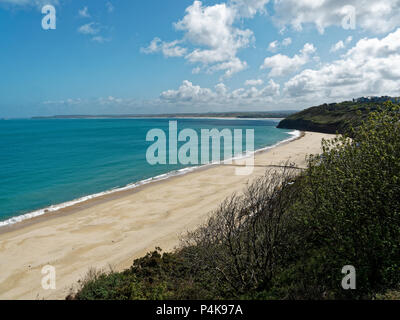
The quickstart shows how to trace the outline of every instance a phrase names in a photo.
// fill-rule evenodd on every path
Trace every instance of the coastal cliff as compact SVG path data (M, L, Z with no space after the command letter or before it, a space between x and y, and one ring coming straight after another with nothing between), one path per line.
M350 125L357 126L364 120L365 120L369 112L373 111L380 107L383 107L385 102L396 98L389 98L385 99L376 99L364 100L358 99L351 101L347 101L339 103L325 104L307 109L289 116L279 123L278 128L287 129L292 129L304 131L309 131L333 134L338 133L344 133L349 126Z

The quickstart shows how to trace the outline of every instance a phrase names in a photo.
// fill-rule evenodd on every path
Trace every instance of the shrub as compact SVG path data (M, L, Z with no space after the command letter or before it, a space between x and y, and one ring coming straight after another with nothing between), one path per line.
M304 176L301 196L296 208L300 215L299 225L303 235L301 243L302 255L296 268L299 272L298 277L309 283L309 287L318 288L312 298L332 295L338 298L371 298L373 294L395 286L400 282L400 162L400 117L399 108L389 103L386 107L370 114L368 120L350 132L352 139L345 135L323 143L323 154L309 158L309 167ZM353 265L357 271L357 290L344 291L341 286L342 275L340 271L344 265Z
M218 293L226 297L239 297L244 294L270 287L273 276L281 267L279 262L284 259L290 240L287 227L290 222L290 218L286 212L297 192L293 182L297 173L293 167L285 165L283 169L271 169L262 177L253 182L241 196L235 195L223 202L217 211L213 213L207 223L195 231L188 234L184 240L184 245L197 249L191 251L191 255L186 257L196 265L203 265L214 279L215 287L219 289Z

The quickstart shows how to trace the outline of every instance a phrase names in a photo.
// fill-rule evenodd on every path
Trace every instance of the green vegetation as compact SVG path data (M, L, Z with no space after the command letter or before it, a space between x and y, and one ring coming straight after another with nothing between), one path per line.
M78 294L69 298L82 299L326 299L395 299L399 297L400 270L400 107L388 103L369 114L358 127L350 128L347 134L323 143L323 154L310 156L308 160L308 169L300 173L289 165L281 169L272 169L247 188L243 195L235 195L223 202L220 207L203 226L185 236L179 249L172 253L163 253L159 249L134 262L131 268L121 273L110 272L105 274L93 272L84 280ZM353 265L357 272L357 290L344 290L341 285L344 276L341 272L344 265Z
M383 107L385 102L354 102L349 101L340 103L325 104L307 109L291 115L280 122L278 128L302 130L303 131L311 131L327 133L344 133L352 126L354 127L359 125L361 121L367 119L369 113Z

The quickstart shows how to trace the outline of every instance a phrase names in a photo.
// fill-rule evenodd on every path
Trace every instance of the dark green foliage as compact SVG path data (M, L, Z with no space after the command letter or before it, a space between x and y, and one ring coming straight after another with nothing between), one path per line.
M323 154L310 156L307 170L299 174L289 165L282 169L274 169L248 187L244 194L227 199L205 224L184 238L180 249L172 253L161 254L160 249L136 260L131 268L121 273L98 274L94 272L82 283L82 288L74 298L81 299L331 299L386 299L398 297L400 277L400 108L388 102L384 107L378 108L357 126L344 135L323 143ZM357 272L357 290L343 290L341 283L344 276L341 272L344 265L353 265Z
M369 113L384 105L384 102L365 102L363 103L348 101L340 103L324 104L319 106L313 107L307 109L289 116L279 123L278 128L302 130L305 131L311 131L335 134L336 133L342 133L347 132L350 126L355 127L359 125L361 121L367 119Z
M91 270L81 284L81 289L73 298L81 300L106 300L110 299L117 300L143 300L148 299L152 300L179 299L197 299L204 298L211 299L215 296L213 279L207 279L207 275L200 270L201 266L194 264L187 258L190 254L191 248L185 248L179 251L172 253L162 253L160 248L156 248L156 250L139 259L135 260L131 268L120 273L111 272L107 273L98 272Z
M121 287L124 285L125 281L123 274L111 272L109 273L102 273L95 270L91 269L88 273L85 278L82 282L82 288L74 298L76 299L89 300L102 299L100 300L115 299L119 299L120 297L119 292ZM67 299L73 298L70 295Z
M311 157L303 183L302 194L297 205L301 214L299 224L303 230L302 246L306 247L304 260L308 255L314 272L304 277L317 280L320 290L331 292L338 298L353 297L369 297L374 293L396 286L400 281L400 123L399 108L389 103L385 108L369 114L368 119L360 126L350 132L352 141L345 135L323 143L323 155ZM353 265L357 271L357 291L342 291L340 270L345 265Z

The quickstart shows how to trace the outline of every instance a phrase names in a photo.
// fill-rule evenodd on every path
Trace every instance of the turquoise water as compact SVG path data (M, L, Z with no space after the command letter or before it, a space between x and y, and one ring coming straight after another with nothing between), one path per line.
M49 120L0 120L0 222L30 212L108 190L125 186L129 184L182 169L184 165L160 165L152 166L146 162L146 149L155 142L146 142L146 133L153 128L161 128L167 133L170 119L53 119ZM187 119L178 119L178 129L191 128L198 132L202 129L255 129L255 149L271 146L290 137L289 131L276 128L277 120Z

